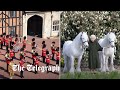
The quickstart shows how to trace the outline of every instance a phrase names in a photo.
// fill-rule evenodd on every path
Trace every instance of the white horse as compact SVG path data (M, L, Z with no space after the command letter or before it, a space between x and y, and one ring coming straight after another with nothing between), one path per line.
M113 32L109 32L104 38L99 40L98 43L99 43L102 48L103 46L103 50L101 51L99 51L99 57L101 64L101 68L99 69L103 72L109 71L108 64L108 59L109 57L111 61L110 62L110 69L111 71L115 70L113 61L115 54L114 56L114 52L116 52L115 44L116 40L116 37L114 33Z
M75 38L73 41L66 41L63 46L63 50L64 64L65 65L64 68L63 72L68 72L69 70L70 73L74 73L74 59L77 58L78 58L78 62L77 69L78 72L81 72L80 66L81 62L82 56L85 50L83 50L89 46L88 43L89 38L88 37L87 32L80 32Z

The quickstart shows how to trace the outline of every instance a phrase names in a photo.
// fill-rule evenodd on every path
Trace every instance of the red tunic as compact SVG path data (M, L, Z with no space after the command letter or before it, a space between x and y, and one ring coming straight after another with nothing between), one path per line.
M14 53L13 50L10 50L10 58L14 57Z
M36 56L34 59L35 63L33 64L38 65L39 65L39 60Z
M46 63L50 64L50 58L48 56L46 59Z
M21 53L20 54L20 59L21 59L23 55L25 58L26 54L25 52Z
M36 59L36 57L33 53L32 55L32 58L35 59Z
M51 46L52 53L54 54L55 53L55 49L54 46Z
M6 63L8 64L12 61L7 58L4 58L6 59Z
M0 43L3 43L3 39L4 38L0 37Z
M42 56L46 56L46 49L42 49Z
M60 55L58 51L56 54L56 60L60 60Z
M9 40L7 39L5 39L6 46L9 45Z
M22 60L24 59L20 60L19 65L20 63L20 65L22 68L24 63L26 63Z

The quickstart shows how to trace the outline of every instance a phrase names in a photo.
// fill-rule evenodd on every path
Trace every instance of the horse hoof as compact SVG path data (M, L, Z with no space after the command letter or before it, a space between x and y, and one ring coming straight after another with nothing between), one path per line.
M111 70L107 69L105 70L108 72Z
M101 72L106 72L105 68L103 71L101 68Z
M100 71L103 72L107 72L105 71Z
M115 71L117 69L113 68L112 67L111 71Z
M70 71L69 72L73 74L74 74L74 69L70 69Z
M63 73L66 73L68 71L67 68L64 68Z
M81 72L81 69L76 69L76 72Z

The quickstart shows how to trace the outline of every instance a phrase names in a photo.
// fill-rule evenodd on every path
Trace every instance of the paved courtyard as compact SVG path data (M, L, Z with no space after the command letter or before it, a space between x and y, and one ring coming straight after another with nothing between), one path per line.
M40 71L38 71L38 74L34 74L34 72L32 72L25 70L24 73L24 78L21 78L20 76L20 72L16 71L14 76L13 79L58 79L59 77L59 72L52 72L48 73L44 72L43 73ZM6 64L4 54L5 56L5 50L6 52L5 47L2 51L0 48L1 53L0 56L0 78L3 79L9 79L9 75L6 71ZM56 46L59 46L59 40L58 38L46 39L37 38L36 36L36 43L37 43L39 48L37 48L37 50L40 56L41 54L41 45L43 44L41 44L44 39L46 41L47 48L50 52L51 51L50 46L53 40L54 41L56 42ZM28 42L27 45L27 50L26 57L27 55L26 60L27 62L24 64L26 68L26 65L31 64L32 64L32 60L31 58L32 56L30 52L31 52L31 44L30 46L31 40L33 37L29 36L27 37L28 39L29 44ZM19 64L19 53L16 53L16 59L14 59L15 64ZM56 64L56 62L52 60L51 61L51 66L57 65ZM46 64L42 63L42 60L40 63L40 66L46 66ZM21 43L20 46L22 45Z

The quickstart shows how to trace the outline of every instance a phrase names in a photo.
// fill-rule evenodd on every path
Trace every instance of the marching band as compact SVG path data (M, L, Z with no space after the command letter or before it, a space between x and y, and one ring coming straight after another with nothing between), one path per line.
M0 38L0 49L3 49L3 46L7 47L6 48L5 58L6 62L6 70L9 74L10 75L10 79L12 79L14 75L14 72L16 71L13 71L12 66L16 64L14 63L15 53L20 53L19 63L20 67L23 67L26 62L25 57L27 56L26 53L26 48L28 44L27 43L26 37L23 37L21 50L20 47L19 42L18 35L15 36L15 40L12 36L13 35L1 35ZM49 61L52 60L56 60L56 66L57 65L59 65L60 56L58 55L60 55L59 52L59 47L57 47L55 46L55 42L53 41L51 45L51 55L49 52L47 48L45 47L47 46L45 42L46 41L43 41L41 46L42 54L43 55L39 55L37 51L36 50L36 49L38 46L35 41L35 38L33 38L31 44L31 50L32 48L31 54L33 55L31 55L33 62L33 64L31 65L36 66L38 67L40 64L41 59L45 65L46 63L46 66L49 66L51 62ZM20 72L20 77L23 78L24 78L24 73L23 75L24 71L22 69ZM34 73L37 74L38 72L37 73L36 69ZM47 73L49 72L47 69ZM55 58L56 55L56 59Z

